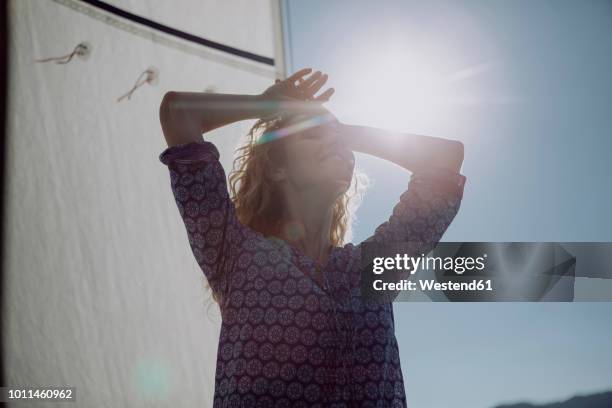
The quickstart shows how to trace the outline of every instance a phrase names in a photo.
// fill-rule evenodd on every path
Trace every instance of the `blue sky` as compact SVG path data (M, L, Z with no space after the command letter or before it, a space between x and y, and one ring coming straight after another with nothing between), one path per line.
M287 1L287 14L291 52L288 58L293 70L307 66L327 72L337 92L327 106L344 122L462 140L467 151L462 173L468 178L461 210L442 240L449 241L612 241L612 184L609 180L612 170L612 51L612 1L524 1ZM525 400L540 402L565 398L577 393L612 389L612 303L575 304L399 304L395 305L397 329L408 400L412 407L486 408L502 402ZM357 216L353 241L365 239L388 215L407 185L409 173L392 164L360 154L356 163L373 181Z

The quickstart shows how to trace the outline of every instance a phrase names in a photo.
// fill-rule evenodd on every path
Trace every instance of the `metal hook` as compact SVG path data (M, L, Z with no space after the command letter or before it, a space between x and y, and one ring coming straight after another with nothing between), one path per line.
M88 41L83 41L76 46L71 53L58 57L53 57L35 60L33 62L39 63L50 62L52 61L58 64L66 64L72 60L74 56L76 56L85 61L88 59L91 54L92 50L92 46Z
M126 98L129 100L134 92L140 87L145 84L154 85L158 83L159 72L157 68L151 66L146 70L141 73L137 79L133 87L126 93L117 99L117 102L119 102Z

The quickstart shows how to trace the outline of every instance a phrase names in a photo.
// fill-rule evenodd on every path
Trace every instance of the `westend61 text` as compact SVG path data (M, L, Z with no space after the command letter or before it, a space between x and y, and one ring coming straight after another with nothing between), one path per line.
M392 291L403 290L415 291L419 287L423 291L485 291L493 291L491 280L476 280L476 279L469 282L437 282L434 280L419 280L417 285L415 281L402 280L398 282L384 282L381 280L374 280L373 285L374 289L378 291L388 290Z

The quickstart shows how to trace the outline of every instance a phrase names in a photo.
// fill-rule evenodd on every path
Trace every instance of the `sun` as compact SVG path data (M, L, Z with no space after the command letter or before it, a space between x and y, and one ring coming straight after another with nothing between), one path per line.
M414 133L436 133L452 130L460 120L466 120L466 104L475 99L466 98L466 94L479 95L478 82L473 79L489 70L489 64L480 62L465 66L459 66L442 52L429 50L425 47L410 47L397 45L380 45L367 53L367 59L360 57L340 68L343 76L342 87L343 97L337 104L339 116L349 121L392 130Z

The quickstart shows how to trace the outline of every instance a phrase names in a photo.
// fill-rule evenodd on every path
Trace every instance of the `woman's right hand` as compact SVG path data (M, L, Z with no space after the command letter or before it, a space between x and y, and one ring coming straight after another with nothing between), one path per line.
M334 93L334 88L329 88L317 97L314 96L323 86L327 81L328 75L318 71L309 76L308 78L304 79L305 75L309 74L313 70L310 68L304 68L291 75L291 76L284 80L277 79L275 84L266 89L260 96L264 99L275 101L293 100L308 101L314 101L322 103L327 102Z
M275 116L279 114L291 112L319 112L322 108L322 104L328 101L335 91L333 88L329 88L319 95L315 97L315 95L323 86L327 82L328 76L319 71L314 73L305 79L303 78L313 70L310 68L305 68L296 72L286 79L282 80L277 79L275 83L259 95L259 99L271 105L266 109L267 113L264 117L271 116Z

